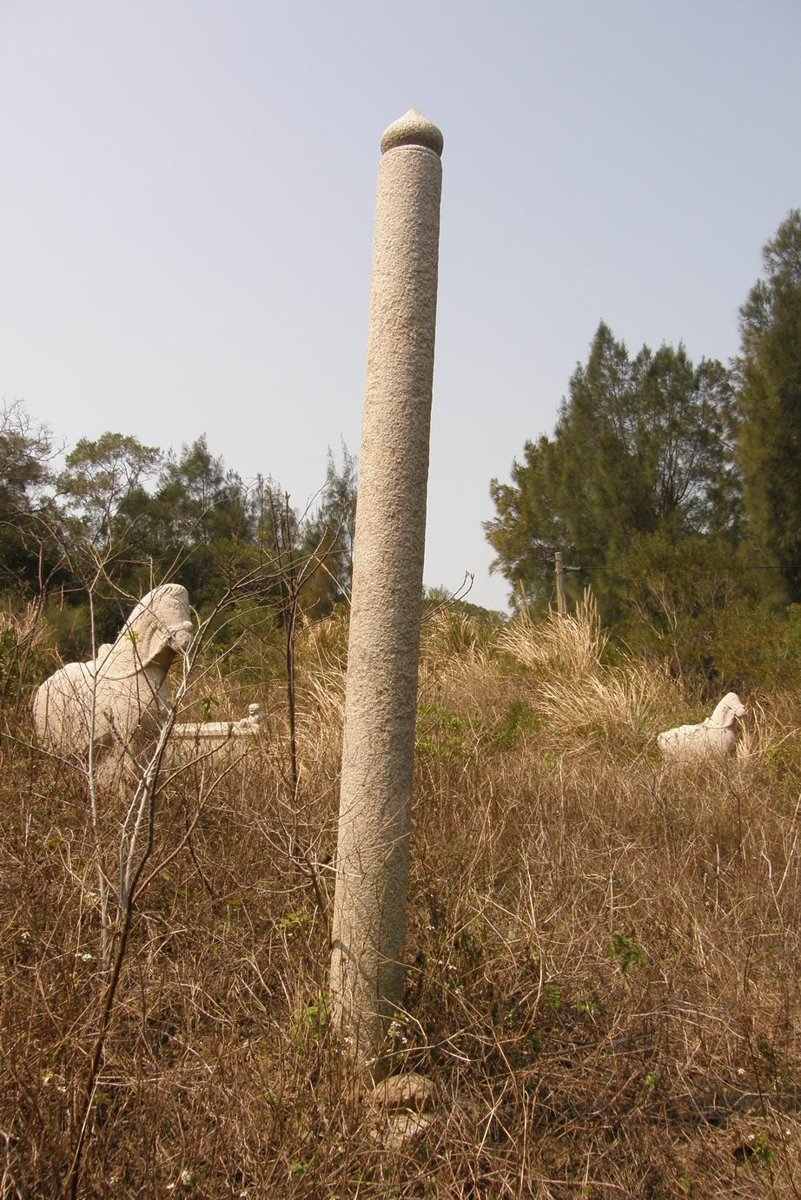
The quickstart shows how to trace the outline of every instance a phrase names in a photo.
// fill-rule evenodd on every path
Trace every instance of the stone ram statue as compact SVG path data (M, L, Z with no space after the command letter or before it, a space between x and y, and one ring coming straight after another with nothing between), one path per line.
M139 740L147 742L158 736L168 701L167 672L177 657L189 649L194 634L187 590L178 584L163 584L147 594L134 608L114 644L100 647L96 658L87 662L67 664L42 684L35 694L33 708L36 731L43 744L60 753L86 757L93 739L95 748L107 750L115 746L129 749Z
M684 761L715 757L725 757L735 753L740 731L739 719L746 715L747 709L741 702L736 693L731 692L726 694L716 707L712 715L699 724L682 726L660 733L657 738L658 745L665 759Z
M138 601L113 645L101 645L96 658L84 663L68 663L43 683L35 694L33 704L34 725L41 743L58 754L87 759L91 743L106 759L111 758L119 769L126 765L138 775L156 743L168 710L167 673L175 660L190 649L194 633L188 594L183 586L171 583L158 586ZM171 736L197 743L202 740L214 748L231 737L258 732L262 714L257 706L251 706L250 715L241 722L220 722L204 725L175 725Z

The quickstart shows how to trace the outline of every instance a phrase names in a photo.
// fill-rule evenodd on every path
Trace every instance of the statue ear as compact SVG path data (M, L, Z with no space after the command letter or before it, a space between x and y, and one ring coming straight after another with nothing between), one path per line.
M135 647L135 652L138 665L144 667L149 666L168 644L169 640L169 632L155 619L151 619L144 622L136 632Z

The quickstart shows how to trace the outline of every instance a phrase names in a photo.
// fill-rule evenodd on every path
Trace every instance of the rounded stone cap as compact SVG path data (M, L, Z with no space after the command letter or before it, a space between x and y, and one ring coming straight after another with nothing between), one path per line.
M443 136L438 127L429 121L417 109L413 108L388 127L383 134L380 145L382 154L393 148L410 145L423 147L431 150L441 157L444 141Z

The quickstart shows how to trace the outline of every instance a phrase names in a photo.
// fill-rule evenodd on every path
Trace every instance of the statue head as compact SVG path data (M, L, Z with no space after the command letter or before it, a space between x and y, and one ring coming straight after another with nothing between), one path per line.
M167 668L176 656L187 651L191 644L194 632L187 590L182 585L170 583L160 585L144 596L137 604L126 621L124 626L112 647L102 647L96 662L96 668L107 679L120 679L128 677L157 662Z

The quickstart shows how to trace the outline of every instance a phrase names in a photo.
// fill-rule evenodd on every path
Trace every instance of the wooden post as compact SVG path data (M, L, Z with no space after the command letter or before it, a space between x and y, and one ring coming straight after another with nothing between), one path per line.
M557 609L559 617L565 617L567 614L567 610L564 579L564 568L562 552L555 552L555 568L557 603Z

